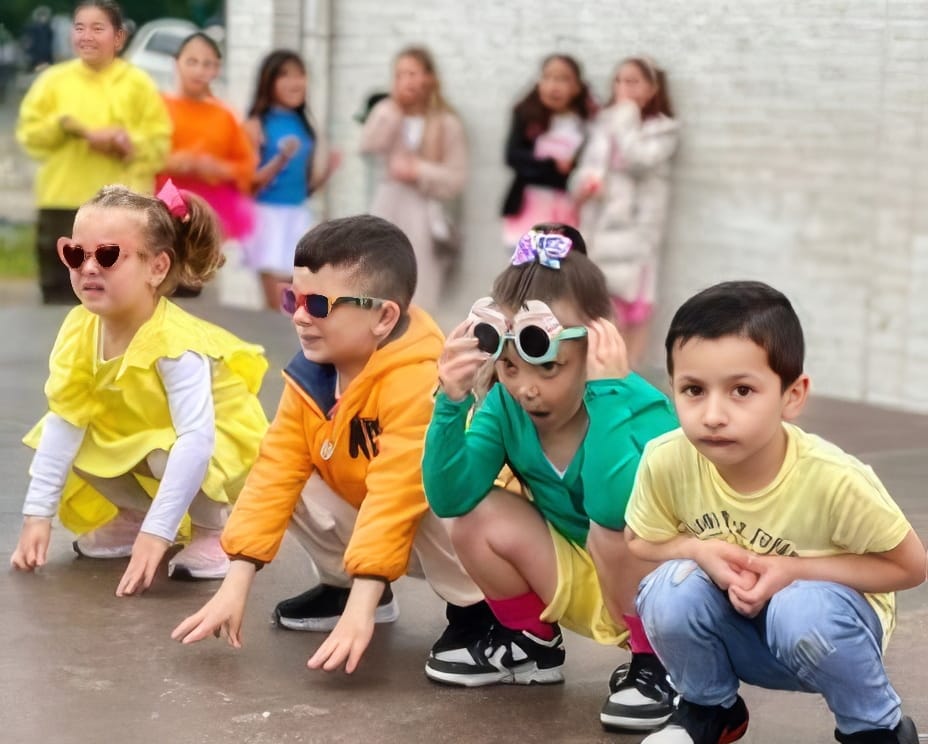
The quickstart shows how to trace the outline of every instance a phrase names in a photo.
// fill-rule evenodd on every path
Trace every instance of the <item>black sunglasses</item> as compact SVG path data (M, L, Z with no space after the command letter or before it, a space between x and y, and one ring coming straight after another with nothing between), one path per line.
M319 294L301 295L288 286L282 290L281 309L288 314L293 315L300 306L304 307L309 315L318 319L326 318L334 307L343 304L353 304L364 309L371 309L386 301L380 298L368 297L341 296L330 300L327 296Z
M58 252L63 263L70 268L75 270L80 269L84 262L92 256L98 265L104 269L112 268L120 257L120 246L116 244L101 244L92 251L85 251L81 246L70 243L67 238L60 238L58 242Z

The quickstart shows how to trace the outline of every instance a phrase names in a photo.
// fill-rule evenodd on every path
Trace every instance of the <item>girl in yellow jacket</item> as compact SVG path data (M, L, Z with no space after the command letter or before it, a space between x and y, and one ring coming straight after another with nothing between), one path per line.
M151 78L145 73L117 57L127 37L120 8L113 0L82 0L75 11L71 41L78 58L52 66L40 75L22 101L15 136L27 153L41 163L36 182L38 214L37 247L42 298L45 303L73 303L74 297L57 261L55 240L71 229L77 209L105 184L122 183L140 193L152 193L155 175L164 164L171 143L171 122L164 104Z
M77 212L72 236L58 239L58 254L69 270L71 286L82 304L67 315L52 351L46 391L49 412L24 441L36 449L24 509L25 520L11 563L16 569L31 570L45 564L53 515L79 536L73 546L80 555L97 558L132 557L115 591L118 597L147 589L162 558L177 536L192 523L190 544L170 561L167 573L175 578L222 578L229 563L219 544L220 531L256 455L267 421L256 395L267 366L262 349L189 314L165 298L179 282L195 287L211 277L222 263L220 231L215 216L203 200L168 183L155 199L118 186L105 188Z

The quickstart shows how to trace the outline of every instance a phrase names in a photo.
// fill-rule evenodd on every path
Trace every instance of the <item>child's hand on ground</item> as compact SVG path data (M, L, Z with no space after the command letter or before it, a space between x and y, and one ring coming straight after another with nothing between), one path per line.
M376 608L384 590L384 583L376 579L367 579L355 578L344 611L335 627L307 663L310 669L322 669L328 672L335 671L344 664L345 672L351 674L357 667L373 636Z
M593 320L588 326L587 375L587 380L606 379L618 379L625 378L630 372L627 350L623 339L616 326L607 320L601 318Z
M128 596L137 593L141 593L150 587L156 571L170 544L167 540L144 532L140 532L134 543L129 563L115 591L117 597Z
M451 400L458 401L464 400L472 391L479 371L489 358L489 354L479 349L477 339L471 332L472 321L466 320L457 326L448 337L438 363L438 372L443 391Z
M742 565L744 571L756 575L757 579L751 586L735 585L729 588L729 598L737 611L747 617L755 617L775 594L796 580L792 568L796 559L787 556L771 555L760 555L752 553Z
M196 643L210 635L218 637L224 636L231 647L242 648L241 630L247 598L256 569L253 563L241 560L233 560L226 577L216 594L197 612L183 620L171 633L171 638L184 644Z
M11 557L11 566L18 570L31 571L38 567L45 565L50 541L51 523L51 518L31 516L25 516L18 543Z

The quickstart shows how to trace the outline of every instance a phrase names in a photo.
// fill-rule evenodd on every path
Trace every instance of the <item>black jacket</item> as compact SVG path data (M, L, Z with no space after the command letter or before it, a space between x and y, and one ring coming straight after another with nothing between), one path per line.
M514 113L506 145L506 164L515 171L515 176L503 204L502 216L518 215L522 208L524 190L527 185L534 185L566 190L568 176L558 172L554 158L537 159L534 155L534 138L527 137L526 124Z

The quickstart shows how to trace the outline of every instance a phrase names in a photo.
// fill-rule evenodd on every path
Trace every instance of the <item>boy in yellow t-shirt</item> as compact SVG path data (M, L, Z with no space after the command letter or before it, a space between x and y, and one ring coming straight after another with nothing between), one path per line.
M748 727L748 711L738 693L740 681L767 688L820 693L836 717L835 739L846 744L917 744L918 736L912 720L902 715L899 698L887 678L882 655L895 621L894 591L913 587L925 580L925 547L871 469L835 446L786 422L800 414L809 390L809 377L802 372L804 345L800 322L785 295L760 282L725 282L693 296L676 312L666 339L668 369L681 429L653 440L645 450L626 515L629 549L640 558L665 562L642 582L636 604L646 632L682 699L666 726L646 738L643 744L717 744L739 740Z

